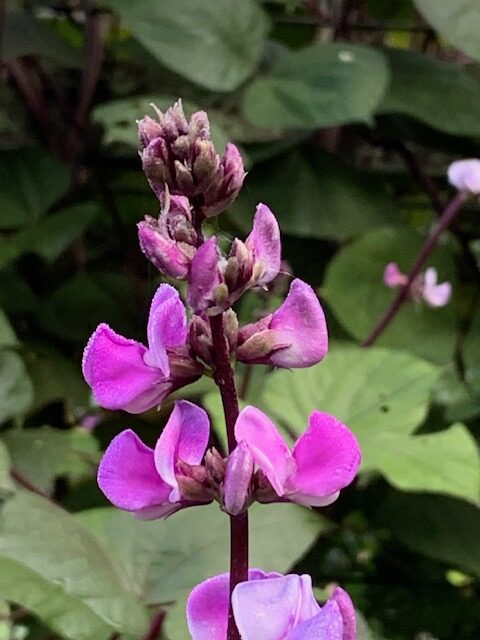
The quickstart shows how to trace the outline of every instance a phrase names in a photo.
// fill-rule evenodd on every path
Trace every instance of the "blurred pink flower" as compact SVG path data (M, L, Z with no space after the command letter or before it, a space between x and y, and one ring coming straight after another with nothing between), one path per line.
M466 159L453 162L448 169L448 179L451 185L455 187L460 191L468 192L474 195L480 195L480 159Z

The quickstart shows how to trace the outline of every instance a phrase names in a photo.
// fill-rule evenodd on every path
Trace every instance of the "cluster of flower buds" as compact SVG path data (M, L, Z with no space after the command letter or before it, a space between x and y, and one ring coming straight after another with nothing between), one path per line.
M142 149L140 153L145 174L154 193L161 198L167 187L172 195L184 195L195 203L196 211L204 217L211 217L220 214L234 201L242 186L245 175L243 161L239 151L235 145L228 144L222 157L217 153L211 138L209 121L206 112L195 112L188 121L186 117L180 100L164 113L155 108L159 120L146 116L138 122L139 138Z
M424 301L429 307L441 307L447 305L450 299L452 291L452 287L450 282L437 283L438 276L437 271L434 267L430 267L424 273L420 273L413 281L409 289L409 297L417 302ZM386 265L384 273L384 284L390 288L401 288L407 285L408 281L408 276L401 272L397 264L393 262Z
M214 348L213 327L219 326L227 355L245 363L287 368L308 367L320 362L328 351L328 335L324 312L312 287L298 279L292 281L287 296L279 308L256 322L240 326L232 306L248 288L266 288L279 273L281 262L280 232L275 216L265 204L257 205L252 230L245 241L235 238L227 255L222 253L216 235L205 239L202 221L223 211L237 195L245 175L241 157L235 146L229 144L221 160L212 143L207 115L200 111L187 120L179 102L156 120L146 117L138 123L144 172L161 203L158 220L148 216L137 226L142 252L163 275L186 281L189 315L175 287L161 283L153 297L147 327L147 345L119 335L106 324L99 325L85 348L82 370L98 404L107 409L121 409L136 414L160 406L173 391L193 382L210 369L218 383L218 358ZM306 430L290 449L269 417L253 406L244 407L229 433L230 451L227 457L210 447L210 421L204 409L183 399L177 402L153 449L144 444L130 428L111 440L98 469L98 484L111 503L144 519L166 518L182 508L218 501L222 510L234 517L245 512L253 501L265 503L288 501L315 507L331 504L356 475L361 459L359 444L347 426L328 414L313 410ZM282 639L355 640L355 622L351 600L339 589L322 609L315 601L308 576L284 576L251 570L249 580L236 585L231 601L240 637L246 640L260 638ZM188 602L188 621L193 640L226 640L229 603L229 578L226 573L196 587Z

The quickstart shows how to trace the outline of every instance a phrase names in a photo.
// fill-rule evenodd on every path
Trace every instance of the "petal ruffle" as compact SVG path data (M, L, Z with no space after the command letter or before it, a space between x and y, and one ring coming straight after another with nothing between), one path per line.
M290 345L273 353L270 358L270 362L276 366L286 368L294 368L307 367L317 363L324 358L328 350L328 335L326 322L323 310L315 293L311 287L299 279L295 279L291 284L289 292L284 302L278 310L274 312L270 324L269 329L276 331L284 342Z
M169 377L170 371L166 347L183 346L187 339L187 321L185 308L176 289L168 284L162 284L158 288L152 301L147 328L149 351L146 359L147 363L160 369L165 377Z
M172 491L170 497L170 502L177 502L181 499L176 478L176 461L179 459L191 465L201 464L209 439L210 425L207 413L201 408L187 401L177 401L170 417L157 442L154 455L156 469L161 479L171 487Z
M342 640L356 640L356 619L355 610L351 599L347 592L340 587L337 587L334 591L331 599L337 603L343 620L343 636Z
M255 462L265 474L276 492L280 497L284 495L284 484L294 468L294 464L290 450L280 435L276 427L264 413L255 407L247 406L240 413L235 424L235 436L238 443L245 441Z
M160 370L145 364L146 349L142 344L124 337L116 333L106 324L100 324L90 339L85 349L82 364L83 375L90 386L97 402L106 409L122 409L132 413L140 413L149 409L160 403L169 393L171 386L164 378Z
M293 456L297 464L296 472L289 480L289 491L299 496L297 501L295 495L290 496L292 500L301 502L301 496L324 498L334 497L339 490L351 483L357 472L361 461L360 447L356 438L348 428L331 415L316 411L310 415L308 429L297 441L293 450ZM316 504L309 500L308 504Z
M245 242L246 246L254 253L255 262L262 262L264 266L264 274L257 280L256 284L260 285L264 285L268 283L276 277L279 271L281 262L281 247L280 232L277 220L268 206L261 203L257 205L254 218L252 231Z
M288 640L344 640L343 631L343 620L338 606L336 602L329 600L316 616L299 624L288 637Z
M145 445L132 430L125 430L114 438L108 447L99 465L97 480L100 488L105 495L115 506L128 511L138 512L140 516L142 511L158 510L164 503L168 502L170 487L163 482L156 471L154 459L154 451Z

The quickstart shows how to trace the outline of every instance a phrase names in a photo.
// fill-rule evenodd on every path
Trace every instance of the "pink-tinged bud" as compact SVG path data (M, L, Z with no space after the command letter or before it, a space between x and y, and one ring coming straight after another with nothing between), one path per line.
M454 162L448 167L448 179L451 185L455 187L460 191L466 192L475 195L480 195L480 159L467 159Z
M191 320L189 328L189 343L195 355L208 365L212 365L213 361L213 350L211 330L208 321L198 315L194 315Z
M227 462L224 484L224 507L226 512L232 515L239 515L249 503L251 499L251 483L254 466L254 461L245 442L241 441L229 456Z
M226 209L236 197L243 183L245 173L241 156L235 145L229 143L221 160L211 139L210 127L207 114L203 112L194 113L189 122L185 117L181 103L179 100L173 107L169 108L165 114L157 109L158 122L147 116L138 122L140 144L142 148L141 155L143 168L152 189L159 199L168 188L170 193L196 199L196 209L204 218L217 215Z
M140 247L145 256L150 260L159 271L165 275L184 280L187 276L190 264L196 251L198 236L193 226L191 210L188 199L181 196L162 196L162 210L158 220L150 216L146 216L144 221L138 223L138 230Z
M400 271L396 263L391 262L385 267L384 276L384 283L387 287L391 288L395 288L406 285L408 280L407 276Z
M265 205L261 203L257 206L254 218L252 231L246 240L246 245L252 254L254 265L254 271L253 286L262 286L267 284L277 276L280 268L281 260L281 247L280 232L277 220L271 210Z
M226 461L216 449L213 447L207 451L205 455L204 464L210 478L217 484L219 484L223 482L225 476L226 466Z
M219 261L219 255L216 236L212 236L199 247L192 262L189 276L188 299L189 304L197 314L216 307L216 301L215 294L217 287L221 284L221 280L218 263Z
M168 350L168 354L171 378L173 387L175 388L183 386L197 379L204 373L204 369L203 365L193 358L189 346L183 345L184 346L173 347Z

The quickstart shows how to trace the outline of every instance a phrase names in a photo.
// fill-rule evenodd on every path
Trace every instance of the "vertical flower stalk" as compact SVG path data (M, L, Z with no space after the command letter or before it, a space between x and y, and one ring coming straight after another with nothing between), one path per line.
M223 313L210 317L214 358L214 379L219 388L222 400L227 432L227 437L229 453L233 451L237 445L235 435L235 426L239 413L238 401L233 372L230 362L229 353L229 348L224 329ZM241 640L235 621L232 606L232 593L237 585L248 580L248 515L246 511L237 515L230 515L230 564L229 603L227 640Z

